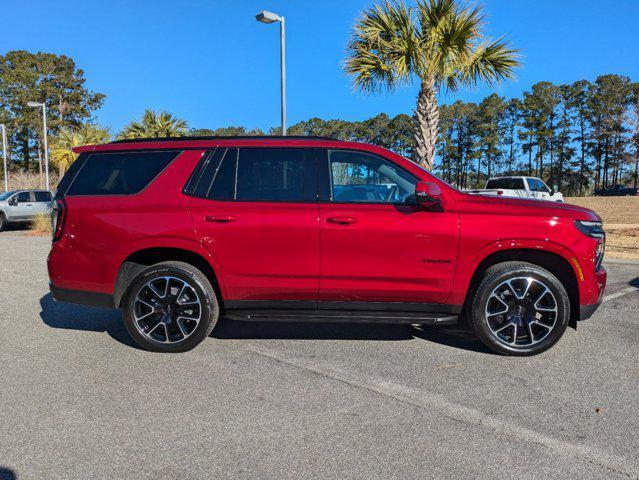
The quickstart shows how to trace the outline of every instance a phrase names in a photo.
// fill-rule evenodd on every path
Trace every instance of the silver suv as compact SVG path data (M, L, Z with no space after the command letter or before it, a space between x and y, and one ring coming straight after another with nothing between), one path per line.
M49 214L51 210L52 193L45 190L18 190L7 192L0 194L0 231L2 231L8 223L23 223L31 221L39 214Z

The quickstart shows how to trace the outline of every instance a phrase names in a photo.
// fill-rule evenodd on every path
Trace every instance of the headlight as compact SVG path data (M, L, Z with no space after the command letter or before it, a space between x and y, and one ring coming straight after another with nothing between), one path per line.
M595 271L600 269L603 259L605 248L605 233L602 227L602 222L592 221L575 221L574 223L577 229L586 235L597 240L597 245L595 253Z

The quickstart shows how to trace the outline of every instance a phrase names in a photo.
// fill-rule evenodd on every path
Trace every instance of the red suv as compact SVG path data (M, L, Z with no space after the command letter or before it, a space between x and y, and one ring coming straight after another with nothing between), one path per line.
M220 315L235 319L250 320L438 324L454 323L462 315L483 343L495 352L525 356L546 350L558 341L569 324L590 317L600 303L607 276L602 264L605 237L600 218L588 209L548 202L471 195L460 192L411 161L377 146L312 137L197 138L122 141L76 149L81 154L61 181L53 205L54 238L48 264L51 291L56 300L122 309L127 331L145 349L173 353L192 349L211 333Z

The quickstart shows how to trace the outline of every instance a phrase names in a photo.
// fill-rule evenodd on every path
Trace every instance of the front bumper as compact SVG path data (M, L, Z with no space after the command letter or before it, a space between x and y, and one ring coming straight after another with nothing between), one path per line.
M595 312L601 304L603 300L599 300L597 303L590 305L580 305L580 309L579 320L586 320L590 318Z
M589 303L581 304L579 310L579 320L585 320L591 317L602 303L603 299L603 294L605 289L607 278L607 273L604 267L602 265L599 270L595 272L590 282L588 282L591 288L586 288L585 291L587 298L584 299L582 294L582 300L590 301L595 303Z

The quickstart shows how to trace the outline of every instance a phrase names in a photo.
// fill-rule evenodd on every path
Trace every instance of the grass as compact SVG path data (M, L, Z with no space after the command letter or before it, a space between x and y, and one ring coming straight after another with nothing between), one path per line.
M606 256L639 260L639 197L572 197L566 198L566 202L588 208L595 211L602 218L607 236L606 243Z
M635 196L633 197L630 196L626 197L569 197L565 199L566 203L577 205L594 210L602 219L605 226L615 224L633 224L639 227L639 197Z
M30 234L36 236L40 236L51 235L52 228L51 225L51 219L50 215L46 214L38 214L32 221L30 225Z

